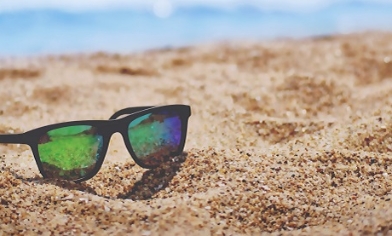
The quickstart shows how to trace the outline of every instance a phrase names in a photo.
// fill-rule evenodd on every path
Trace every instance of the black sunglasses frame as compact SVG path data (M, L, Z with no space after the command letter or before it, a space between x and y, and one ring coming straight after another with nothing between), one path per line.
M99 171L104 161L108 148L111 137L114 133L120 133L122 136L127 149L134 161L141 167L149 169L157 167L157 165L153 166L147 165L138 159L132 147L128 137L128 125L134 120L144 115L152 112L169 111L175 110L180 117L182 126L181 129L181 140L177 151L172 156L179 156L183 151L185 144L187 134L188 120L191 114L191 109L189 105L174 104L176 105L156 106L130 107L120 110L115 113L107 120L88 120L72 121L53 124L45 126L22 133L18 134L0 134L0 143L17 144L25 144L29 145L32 151L39 170L41 174L44 178L49 178L45 173L38 151L39 138L46 133L51 130L64 127L78 125L87 125L96 127L103 139L102 148L100 156L95 165L94 169L89 172L86 176L72 181L77 182L85 181L95 176Z

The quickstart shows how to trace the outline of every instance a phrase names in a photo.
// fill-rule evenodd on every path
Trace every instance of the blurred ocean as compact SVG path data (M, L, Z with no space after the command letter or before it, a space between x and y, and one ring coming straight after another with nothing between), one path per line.
M124 52L137 51L154 48L183 46L196 43L208 42L231 39L237 40L244 39L269 39L285 37L304 37L372 30L392 31L392 1L368 1L364 0L340 1L322 0L304 1L285 1L281 0L239 1L229 0L201 1L193 0L181 5L181 1L109 1L99 0L95 2L87 1L81 5L75 0L60 4L52 4L56 1L37 0L28 2L17 0L12 3L5 3L0 1L0 56L17 56L43 54L102 51Z

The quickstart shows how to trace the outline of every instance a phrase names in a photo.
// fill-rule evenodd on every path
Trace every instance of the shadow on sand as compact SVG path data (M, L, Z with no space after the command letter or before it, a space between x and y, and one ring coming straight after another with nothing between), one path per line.
M13 173L16 178L26 182L32 182L36 184L51 184L65 189L82 191L88 193L90 193L102 197L112 199L118 199L147 200L152 198L154 194L167 187L180 168L187 158L188 154L184 152L180 155L171 159L154 169L150 169L143 173L142 178L136 181L133 185L128 188L124 187L125 191L123 193L119 193L115 195L108 196L97 193L97 190L86 182L78 183L53 179L44 179L39 176L32 178L25 178L15 173ZM105 186L109 188L115 186L105 182ZM113 179L122 177L113 175ZM134 165L128 165L131 167Z

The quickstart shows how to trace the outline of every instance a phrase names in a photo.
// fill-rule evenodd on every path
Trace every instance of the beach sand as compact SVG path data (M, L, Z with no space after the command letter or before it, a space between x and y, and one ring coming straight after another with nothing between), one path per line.
M0 133L23 132L49 124L66 121L89 119L108 119L116 110L132 106L176 104L188 104L192 107L185 153L172 162L153 170L147 170L137 166L127 152L121 136L114 134L105 161L99 173L91 180L78 184L42 179L29 147L15 144L1 145L0 178L0 231L6 234L52 234L142 235L257 235L261 232L288 235L354 235L383 233L392 235L392 34L377 32L362 33L293 40L287 39L259 42L230 42L205 44L184 48L170 48L123 55L104 53L47 56L33 58L1 59L0 68Z

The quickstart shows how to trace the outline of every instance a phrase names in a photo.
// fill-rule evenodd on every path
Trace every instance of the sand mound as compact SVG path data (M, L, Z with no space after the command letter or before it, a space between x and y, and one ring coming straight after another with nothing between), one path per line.
M121 55L102 53L87 55L55 56L7 62L0 69L0 84L2 105L0 111L2 133L21 132L56 122L85 119L108 119L115 111L125 107L181 103L191 105L192 109L185 153L172 162L153 170L145 170L134 164L118 134L114 135L101 171L92 180L79 184L42 179L29 148L22 145L0 145L2 156L0 163L0 231L9 234L43 234L49 232L69 234L95 234L176 235L257 234L261 232L299 235L327 234L332 235L391 233L392 211L390 207L392 183L392 35L384 33L366 33L350 35L297 40L280 40L258 43L233 43L202 45L187 48L155 50L131 55Z

